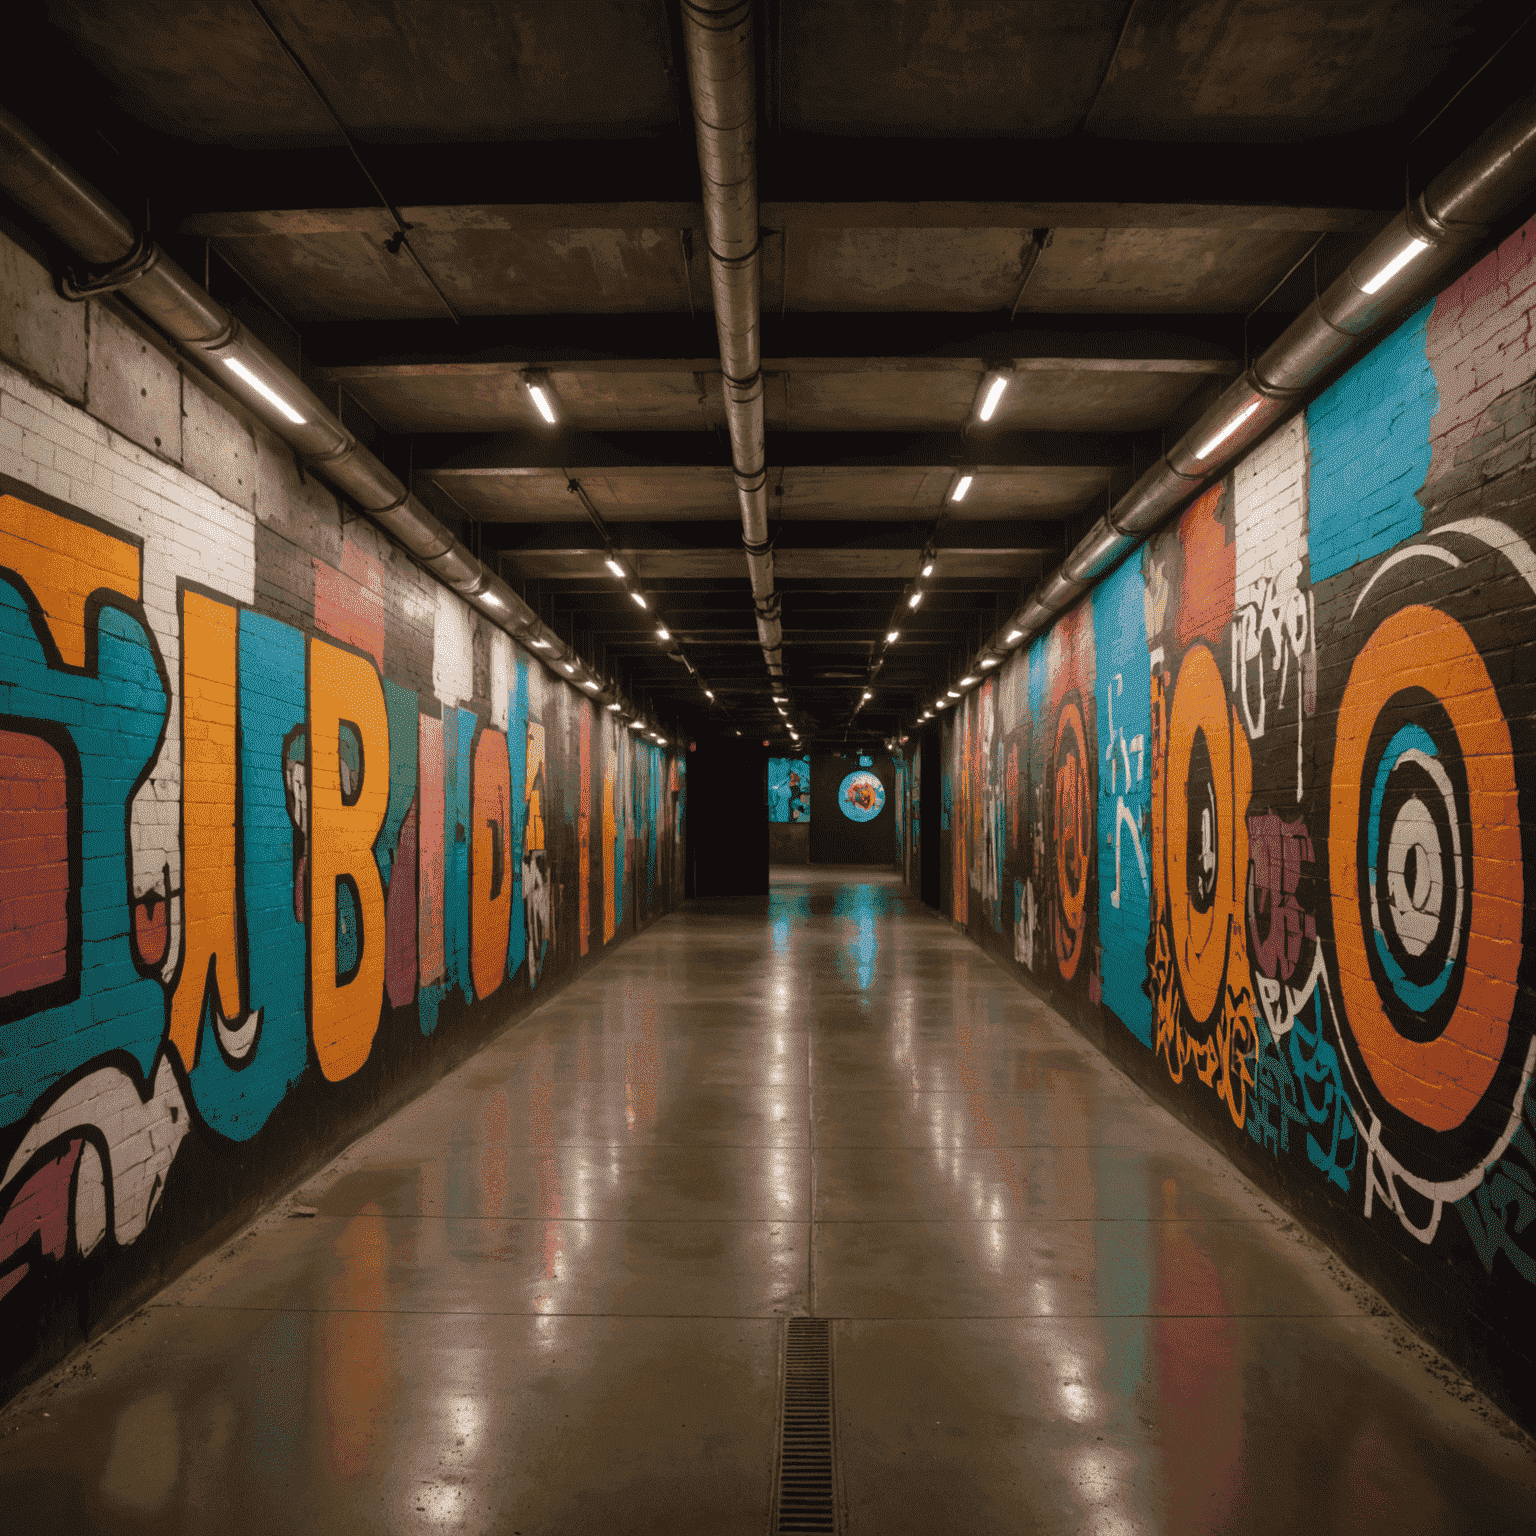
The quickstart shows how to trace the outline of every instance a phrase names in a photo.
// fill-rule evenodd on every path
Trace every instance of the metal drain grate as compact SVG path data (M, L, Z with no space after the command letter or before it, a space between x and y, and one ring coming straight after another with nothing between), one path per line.
M829 1322L815 1319L792 1319L787 1323L777 1498L774 1533L835 1533L837 1529L832 1399L831 1338Z

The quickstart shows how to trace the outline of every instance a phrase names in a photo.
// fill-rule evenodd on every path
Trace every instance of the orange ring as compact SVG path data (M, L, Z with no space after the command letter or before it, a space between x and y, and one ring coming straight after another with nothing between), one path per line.
M1086 925L1089 838L1085 836L1085 824L1089 813L1086 777L1087 754L1085 732L1079 703L1073 698L1063 706L1058 723L1055 757L1055 795L1053 825L1056 859L1057 893L1062 915L1057 921L1056 944L1058 966L1065 981L1073 977L1081 956ZM1075 780L1066 791L1076 799L1076 813L1073 819L1079 875L1077 889L1073 889L1067 876L1067 843L1063 828L1062 743L1069 729L1076 739L1078 756ZM1063 946L1063 927L1071 933L1071 945Z
M1483 1098L1500 1065L1516 1000L1524 895L1519 813L1510 734L1490 676L1467 632L1456 620L1430 606L1414 605L1395 612L1378 626L1354 661L1339 713L1331 787L1330 886L1336 950L1345 1017L1374 1084L1394 1109L1434 1131L1458 1128ZM1471 806L1470 855L1462 861L1471 881L1470 924L1460 991L1451 1019L1438 1039L1420 1044L1398 1034L1385 1010L1369 965L1359 899L1358 836L1364 765L1375 721L1392 695L1409 684L1430 691L1449 717L1461 750Z
M1223 678L1210 649L1197 642L1186 654L1177 677L1169 720L1165 804L1167 891L1176 962L1186 1003L1196 1022L1208 1021L1222 996L1230 932L1237 906L1233 874L1235 829L1231 721ZM1188 897L1188 807L1186 789L1196 730L1205 731L1211 764L1217 816L1215 839L1221 868L1210 912L1196 913Z

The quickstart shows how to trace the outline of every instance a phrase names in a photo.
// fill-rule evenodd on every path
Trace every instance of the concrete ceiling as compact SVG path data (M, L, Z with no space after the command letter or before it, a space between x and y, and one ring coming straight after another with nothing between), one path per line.
M895 616L902 630L856 729L886 735L920 706L1101 510L1401 205L1407 145L1509 30L1488 0L1079 0L759 0L757 22L765 399L790 687L812 736L841 740L877 644ZM677 0L335 0L329 5L243 0L54 0L15 19L13 105L127 208L148 210L157 236L307 377L561 628L599 647L632 689L701 727L700 692L653 634L661 614L736 723L765 726L771 715L740 549ZM1409 176L1427 179L1524 82L1507 58L1412 148ZM654 612L639 613L602 565L609 537L651 593ZM1015 369L996 420L981 430L971 413L987 368ZM545 430L522 387L527 369L546 369L562 414L558 431ZM937 550L937 573L919 612L897 613L925 550ZM400 211L420 264L397 248L380 193ZM944 501L961 470L976 477L962 505Z

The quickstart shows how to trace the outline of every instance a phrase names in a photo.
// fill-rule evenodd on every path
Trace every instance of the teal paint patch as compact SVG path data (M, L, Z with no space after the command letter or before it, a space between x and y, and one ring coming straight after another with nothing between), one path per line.
M1152 739L1150 658L1144 630L1142 577L1136 564L1122 565L1092 593L1095 655L1097 659L1096 708L1102 752L1098 768L1098 882L1097 921L1103 957L1102 1001L1146 1048L1152 1045L1153 1007L1146 989L1148 943L1151 923L1150 896Z
M228 1062L216 1044L212 993L205 997L195 1064L189 1077L193 1098L206 1125L231 1140L246 1141L260 1129L307 1068L306 975L306 931L295 912L295 828L289 814L283 768L285 741L306 724L305 639L301 632L266 616L242 611L238 620L240 763L241 875L249 1011L260 1016L257 1035L248 1057L237 1066Z
M509 695L508 730L510 821L507 861L512 885L506 972L509 979L514 979L526 959L527 940L523 877L523 848L527 816L526 784L528 708L528 659L519 654L515 659L514 686Z
M419 988L417 999L419 1028L423 1036L429 1036L434 1033L439 1021L439 1008L447 989L446 984L441 982Z
M75 872L80 918L78 989L75 999L0 1026L0 1127L18 1121L52 1082L114 1048L129 1053L148 1079L167 1024L166 994L159 981L138 974L132 948L127 820L132 799L158 751L170 704L152 639L136 617L110 605L96 611L97 649L95 677L51 670L23 596L10 582L0 577L0 715L9 716L8 730L25 731L30 720L74 758L71 795L78 795L79 864ZM25 992L6 998L8 1008L25 1007Z
M418 771L418 697L416 692L385 679L383 683L390 740L389 797L384 822L373 849L385 889L389 887L394 860L398 853L401 827L415 797Z
M469 945L469 861L471 824L472 754L476 717L470 710L443 708L445 839L444 862L444 948L445 980L458 982L466 1002L474 1002Z
M1426 334L1433 303L1423 307L1308 407L1306 413L1310 465L1308 496L1310 576L1314 583L1340 573L1422 531L1423 517L1416 493L1423 487L1430 463L1429 423L1439 407L1438 385L1426 354Z

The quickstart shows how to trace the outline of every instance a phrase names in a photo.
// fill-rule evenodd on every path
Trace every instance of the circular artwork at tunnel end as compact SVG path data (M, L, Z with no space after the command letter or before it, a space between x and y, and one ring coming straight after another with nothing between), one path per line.
M849 774L842 780L838 792L838 804L843 814L852 821L862 823L870 821L879 815L885 804L885 790L875 773L861 770Z

